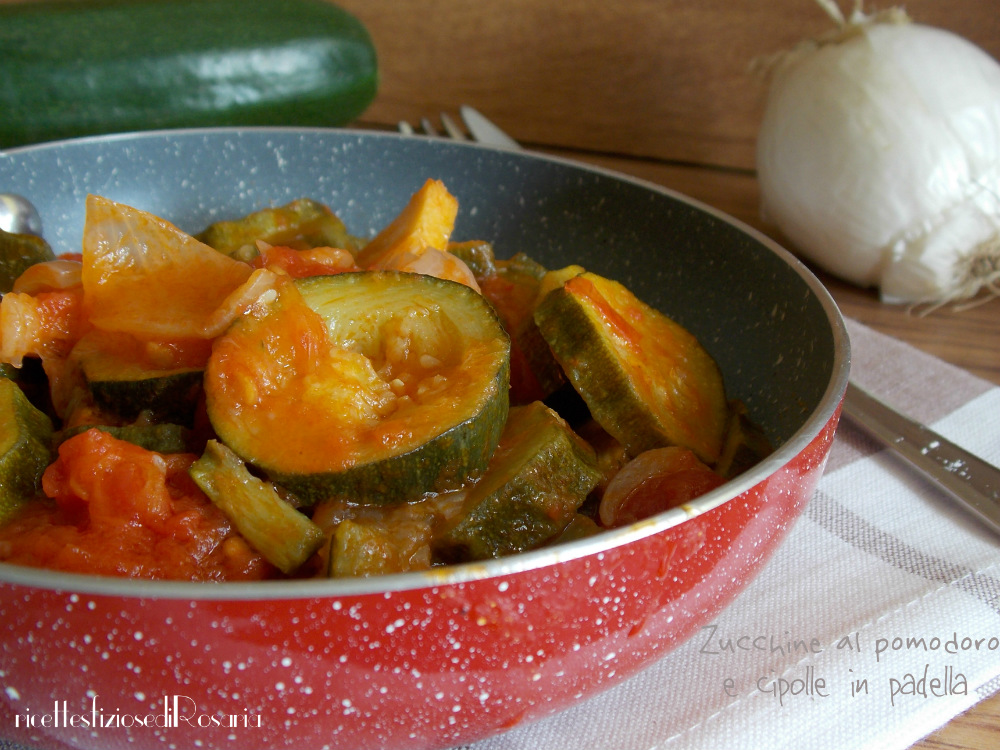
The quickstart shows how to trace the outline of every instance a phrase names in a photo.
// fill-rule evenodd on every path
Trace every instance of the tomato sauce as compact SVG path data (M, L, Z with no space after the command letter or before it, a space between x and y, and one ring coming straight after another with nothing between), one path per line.
M315 276L330 275L358 269L349 251L330 248L316 248L305 250L298 250L285 246L260 247L259 254L250 264L253 268L267 268L273 271L277 270L297 279Z
M0 350L4 360L20 366L23 356L54 357L63 356L69 351L88 325L83 312L82 290L77 287L72 289L44 292L34 295L11 292L2 296L3 301L0 305Z
M0 529L0 561L79 573L138 578L212 581L264 579L275 576L275 570L238 535L224 515L212 505L186 473L195 456L187 454L159 455L93 428L61 443L57 460L46 469L41 482L45 496L31 500L12 522Z

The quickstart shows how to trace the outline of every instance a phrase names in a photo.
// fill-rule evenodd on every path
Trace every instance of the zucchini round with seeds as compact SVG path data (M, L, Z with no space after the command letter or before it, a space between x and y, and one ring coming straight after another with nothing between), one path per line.
M508 412L509 339L487 300L463 284L421 275L388 271L367 271L304 279L284 284L269 298L260 300L215 343L205 376L206 403L213 428L227 446L307 504L334 497L375 504L392 504L460 486L483 472L497 444Z
M577 392L582 396L596 421L634 456L653 448L675 444L692 449L703 462L712 465L719 459L728 419L728 406L721 373L714 360L691 333L671 319L637 299L625 286L587 271L573 276L540 299L534 314L537 325Z

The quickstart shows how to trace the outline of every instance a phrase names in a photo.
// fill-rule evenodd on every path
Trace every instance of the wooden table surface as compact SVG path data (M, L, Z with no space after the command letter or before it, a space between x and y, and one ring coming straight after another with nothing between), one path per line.
M356 14L369 28L380 56L380 94L360 122L366 127L387 128L469 104L477 107L528 147L620 171L677 190L717 208L787 244L778 232L760 219L758 187L754 172L754 145L765 88L748 73L750 60L789 48L794 42L829 28L829 21L811 0L622 0L614 4L601 0L506 0L502 3L473 3L460 0L342 0L339 4ZM922 317L904 307L883 305L873 290L859 289L819 274L846 315L1000 385L1000 299L961 312L942 308ZM910 0L905 7L915 20L955 31L1000 59L1000 18L993 0ZM1000 747L1000 695L994 695L914 746L921 749L984 750Z

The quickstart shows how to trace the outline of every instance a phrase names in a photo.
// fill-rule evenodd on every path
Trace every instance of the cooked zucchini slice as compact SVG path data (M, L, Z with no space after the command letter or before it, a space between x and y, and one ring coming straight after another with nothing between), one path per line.
M307 517L281 497L270 483L252 476L242 461L228 448L215 440L208 440L204 454L189 467L189 474L215 505L220 508L250 545L274 566L287 574L293 573L320 548L325 539L322 530Z
M353 577L395 573L429 569L434 563L431 546L434 533L461 512L465 493L463 489L429 496L416 502L391 505L363 505L337 500L323 503L315 507L312 518L330 538L330 544L320 553L327 552L325 568L329 577Z
M47 416L33 406L15 382L5 378L0 378L0 523L6 522L23 502L35 495L43 472L52 459L51 443L53 431L52 423Z
M165 454L186 452L190 449L189 430L180 425L167 423L152 423L146 424L137 423L117 426L97 424L80 425L60 431L57 437L57 443L61 444L72 437L90 429L97 429L107 433L120 440L125 441L154 452Z
M379 575L427 569L431 566L430 540L432 531L431 518L425 519L410 519L406 522L392 519L385 521L348 519L338 524L331 537L328 570L329 577L353 577Z
M462 284L421 275L383 271L367 271L304 279L282 286L270 299L259 302L216 342L206 371L205 386L209 419L221 441L307 504L338 496L360 503L398 503L459 486L482 473L499 439L508 410L509 340L489 303L479 294Z
M495 254L491 243L480 240L469 240L460 242L450 241L447 247L447 251L463 261L472 272L478 281L496 273L496 263Z
M601 474L592 448L572 431L562 418L539 401L526 406L512 407L499 445L484 476L469 489L462 513L435 539L433 547L436 555L447 563L494 558L536 548L560 535L573 520L588 494L598 482Z
M137 419L142 412L147 412L153 420L169 419L189 427L193 424L195 411L201 391L202 370L187 369L160 371L148 371L137 368L126 372L118 371L113 378L103 374L85 371L85 375L95 403L100 409L128 421Z
M256 240L262 240L271 245L280 245L303 249L324 246L355 251L362 245L363 241L349 234L343 222L325 205L309 198L301 198L282 206L263 209L237 219L213 223L197 235L197 239L227 255L232 256L248 245L254 254Z
M706 464L714 464L719 458L728 420L728 406L718 365L690 332L663 314L640 301L624 285L588 272L574 275L541 299L534 314L538 327L571 382L602 427L624 445L631 456L656 447L675 445L691 448Z
M127 422L135 421L144 411L152 421L168 421L191 427L202 390L203 370L196 368L174 368L161 370L148 368L116 353L77 346L73 355L80 365L95 405L103 411Z
M16 279L29 267L37 263L51 260L55 257L48 243L40 237L29 234L13 233L0 229L0 294L5 294L11 290Z

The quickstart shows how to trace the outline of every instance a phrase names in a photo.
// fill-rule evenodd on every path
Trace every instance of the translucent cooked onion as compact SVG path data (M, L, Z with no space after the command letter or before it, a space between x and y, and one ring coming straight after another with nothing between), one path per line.
M700 461L691 450L675 446L669 446L644 451L624 465L607 484L599 508L599 516L602 524L607 527L624 526L685 503L723 484L725 480Z
M11 292L35 295L42 292L68 289L81 284L82 264L77 260L57 259L33 264L26 269L14 283Z

